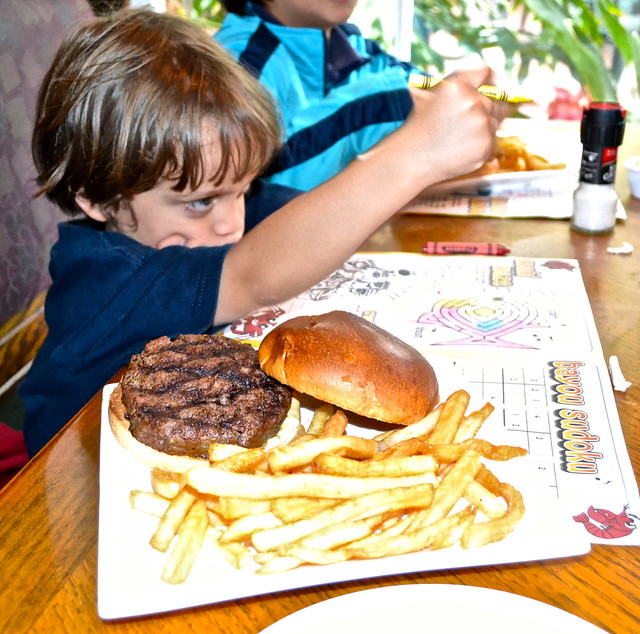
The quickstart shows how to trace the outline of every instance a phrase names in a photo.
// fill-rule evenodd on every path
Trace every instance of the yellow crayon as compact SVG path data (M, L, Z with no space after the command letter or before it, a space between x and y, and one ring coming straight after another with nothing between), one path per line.
M486 85L481 85L477 91L491 99L511 103L520 103L533 101L530 98L522 96L512 95L501 89L494 86ZM412 72L409 76L409 86L425 89L431 88L442 81L441 79L433 76L427 76Z

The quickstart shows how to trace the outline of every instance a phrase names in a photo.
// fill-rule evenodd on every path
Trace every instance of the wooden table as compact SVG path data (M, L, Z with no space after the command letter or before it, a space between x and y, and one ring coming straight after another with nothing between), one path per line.
M35 459L0 493L0 632L161 632L206 631L210 633L253 634L284 616L321 600L364 589L406 583L467 584L512 592L554 605L616 634L640 632L640 547L594 545L590 554L577 558L392 576L284 592L183 611L114 622L102 622L96 614L96 578L100 399L97 395ZM364 249L378 251L397 250L418 251L425 240L465 240L502 242L510 246L513 255L579 259L606 357L617 354L626 377L635 384L624 393L616 392L616 401L635 473L640 474L640 200L629 199L622 159L631 152L640 154L640 136L628 128L619 163L618 187L630 218L610 235L590 238L571 232L566 221L395 217L363 245ZM625 239L637 249L630 255L610 255L607 246L619 246Z

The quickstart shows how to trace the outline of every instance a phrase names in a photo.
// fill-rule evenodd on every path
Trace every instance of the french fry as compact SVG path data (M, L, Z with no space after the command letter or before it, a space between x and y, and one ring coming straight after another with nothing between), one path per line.
M132 509L152 515L160 518L166 511L170 503L169 499L163 497L154 492L136 490L130 491L130 505Z
M163 552L167 551L182 522L196 499L196 495L190 490L183 488L171 501L161 519L150 541L150 545L157 550Z
M466 548L475 548L503 538L514 530L525 511L522 495L517 490L507 483L501 483L495 475L486 467L482 466L476 476L477 481L485 487L492 493L498 496L503 497L507 505L507 510L502 517L479 524L473 525L480 527L474 531L470 526L461 540L461 545Z
M479 168L467 174L464 178L475 177L483 175L517 171L548 170L565 169L567 164L559 162L553 163L546 159L529 151L525 143L517 136L497 136L493 155Z
M298 422L302 421L301 420L301 406L300 401L298 395L294 394L292 396L290 407L285 419L292 419Z
M497 137L496 147L494 154L498 161L498 171L525 171L532 170L563 169L566 167L566 163L552 163L542 157L529 152L524 142L516 136Z
M241 452L235 453L215 462L215 468L235 472L247 472L258 468L260 464L266 461L266 453L264 449L260 448L254 448Z
M378 453L369 460L374 461L385 461L391 458L409 457L423 452L425 442L422 437L416 437L402 440Z
M517 457L522 457L527 454L527 450L521 447L506 445L495 445L486 440L474 438L464 442L468 443L468 447L478 452L481 456L494 461L507 461Z
M434 543L443 548L445 537L450 543L455 543L454 536L450 536L451 531L456 531L454 535L463 531L462 527L466 527L473 518L470 511L465 511L458 514L442 518L437 522L414 531L408 531L392 536L381 536L375 535L344 547L342 550L348 557L368 559L410 553L425 549Z
M375 440L349 436L341 436L339 437L331 437L315 438L306 442L275 448L269 453L268 464L272 472L276 473L293 469L308 464L321 453L332 452L356 458L368 458L374 455L379 447Z
M459 541L466 530L474 521L476 512L474 507L469 506L459 512L442 518L435 523L431 532L431 536L427 544L428 548L432 550L440 549L450 547Z
M261 567L257 571L258 574L272 574L293 569L300 566L303 562L296 557L290 556L282 556L272 555L261 562L258 558L258 563L262 563Z
M546 159L537 155L529 155L527 162L527 168L530 170L566 169L566 164L561 162L555 163L551 163Z
M500 495L507 501L507 512L501 517L468 526L462 535L460 541L463 548L476 548L503 539L513 531L524 514L525 509L521 493L508 483L500 483Z
M167 583L174 584L183 583L187 578L204 540L208 525L208 521L205 504L200 500L196 500L191 506L179 530L177 539L161 575L161 579Z
M271 509L273 513L285 523L290 523L310 516L320 511L336 505L340 501L330 498L304 497L287 497L277 498L270 501Z
M209 524L212 529L219 530L219 527L225 524L225 520L216 512L209 508L210 502L205 500L205 505L207 508L207 513L209 520Z
M278 550L278 555L282 557L292 557L297 559L304 563L310 563L324 565L338 563L345 560L347 556L344 552L307 547L299 544L289 544Z
M220 544L219 541L215 545L216 549L225 560L233 567L238 570L246 567L252 562L252 555L249 549L239 542L233 542L224 544Z
M440 444L422 443L420 451L425 454L432 455L439 463L451 463L457 461L467 450L474 450L483 457L498 461L506 461L516 457L520 457L526 455L526 450L522 448L508 445L495 445L483 439L472 438L457 444Z
M327 526L392 510L409 507L428 506L433 498L433 486L429 484L416 485L389 490L376 491L344 502L317 514L311 518L302 520L277 528L256 532L252 537L252 544L259 551L272 550L286 543L295 541Z
M470 398L469 394L463 390L458 390L450 395L445 402L439 416L434 428L428 438L429 444L442 444L451 443L455 437L459 425L468 405Z
M454 443L458 443L473 438L481 427L482 425L495 409L491 403L487 403L478 410L464 417L463 418L457 430L453 440Z
M501 498L490 491L485 487L475 480L473 480L468 485L464 491L463 496L466 500L484 514L488 519L496 519L505 515L505 506Z
M229 457L230 456L249 451L245 448L237 445L233 445L218 443L211 443L209 446L209 461L212 463L216 463Z
M265 449L271 449L274 447L290 443L304 433L304 428L301 423L300 400L294 395L292 398L291 405L288 413L281 425L277 434L273 437L267 440L264 446Z
M359 461L342 457L329 453L321 453L314 461L314 472L351 477L400 477L404 475L415 475L430 472L434 474L432 484L437 484L435 477L436 462L432 455L424 455L400 457L393 457L379 461Z
M180 475L155 469L151 471L150 477L152 490L157 494L165 498L170 499L174 498L180 490L182 485Z
M299 445L314 439L318 438L318 436L314 434L310 434L306 432L301 434L292 440L288 445Z
M315 532L311 535L301 539L298 543L302 546L317 549L332 549L363 538L371 534L375 527L379 525L381 520L380 516L373 516L364 519L346 522L341 524L328 526Z
M190 486L203 493L221 496L242 496L251 499L272 499L280 497L294 497L309 496L321 498L345 499L353 498L376 491L423 484L431 479L430 474L395 478L353 478L316 474L306 474L294 473L281 476L239 474L205 467L196 467L186 474Z
M394 514L387 514L387 519L382 521L376 530L375 537L380 539L399 535L409 530L413 522L414 517L423 511L419 508L405 510Z
M501 489L499 479L488 469L483 464L476 474L476 480L483 486L496 495L500 495Z
M257 531L275 528L283 525L283 522L270 511L261 514L244 516L237 519L228 525L227 529L220 537L219 542L221 545L236 541L241 541L250 536Z
M259 500L234 497L220 497L217 502L216 511L221 517L227 520L233 520L248 515L263 513L271 510L271 502L268 500Z
M327 404L322 404L315 410L306 432L311 435L320 436L326 422L332 415L335 409L333 405Z
M342 410L336 410L328 420L325 423L319 437L325 438L328 437L339 437L344 435L348 422L348 418Z
M468 485L475 477L482 465L478 453L470 449L449 469L434 492L432 505L414 517L412 527L416 529L423 525L432 523L448 515L462 495Z
M427 435L432 431L436 424L442 407L438 406L420 421L393 431L382 433L374 438L381 442L385 448L396 445L402 441Z

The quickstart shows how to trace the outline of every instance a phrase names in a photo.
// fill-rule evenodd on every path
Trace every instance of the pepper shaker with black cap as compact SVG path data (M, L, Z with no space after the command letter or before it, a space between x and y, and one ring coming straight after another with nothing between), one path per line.
M579 184L573 195L573 210L571 228L580 233L595 234L608 233L614 228L619 197L614 189L618 148L623 141L626 111L618 104L607 102L594 102L583 109L580 133L583 147L580 171Z

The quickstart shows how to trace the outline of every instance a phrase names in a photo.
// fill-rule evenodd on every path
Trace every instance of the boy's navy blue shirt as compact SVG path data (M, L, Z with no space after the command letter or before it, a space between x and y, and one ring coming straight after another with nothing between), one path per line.
M122 234L106 230L100 225L86 219L60 224L59 239L51 251L50 271L53 282L46 299L45 316L49 332L20 390L26 411L24 430L28 451L31 456L38 452L110 378L151 340L158 337L212 331L223 261L231 246L190 248L175 246L159 249L145 246ZM248 198L246 206L246 232L300 192L294 189L260 183Z

